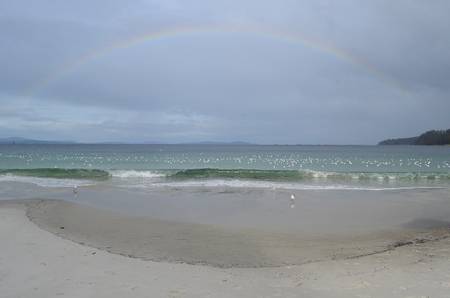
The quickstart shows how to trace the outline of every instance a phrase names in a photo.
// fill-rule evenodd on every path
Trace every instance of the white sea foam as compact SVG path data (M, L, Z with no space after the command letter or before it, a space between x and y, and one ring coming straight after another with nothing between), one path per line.
M24 176L4 175L0 175L0 182L11 182L28 183L36 185L43 187L53 188L81 186L86 186L96 184L92 181L87 180L69 179L46 178L34 177Z
M158 178L167 176L165 174L154 171L147 171L127 170L115 170L117 171L112 171L110 172L112 177L123 178Z
M263 181L241 180L212 179L208 180L196 180L180 181L162 182L133 184L124 184L119 186L125 187L145 189L149 189L165 187L178 188L195 188L199 187L212 188L223 188L227 187L234 188L264 189L281 190L345 190L368 191L378 191L401 190L430 189L439 189L442 187L413 186L409 187L387 187L365 186L356 186L340 184L317 185L296 183L271 182Z

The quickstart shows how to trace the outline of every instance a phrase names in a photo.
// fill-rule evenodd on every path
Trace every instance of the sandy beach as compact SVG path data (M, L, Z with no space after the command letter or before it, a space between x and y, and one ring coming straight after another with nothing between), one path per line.
M33 200L29 201L3 201L0 205L0 238L2 242L2 252L0 256L0 297L245 297L448 297L450 292L450 243L448 222L428 222L419 224L407 233L390 232L346 239L317 239L305 246L303 238L251 230L231 230L209 225L184 224L139 217L128 217L77 204L51 200Z
M0 197L0 298L173 298L268 297L293 298L450 298L450 1L355 1L204 1L153 0L133 1L43 1L1 0L0 5Z

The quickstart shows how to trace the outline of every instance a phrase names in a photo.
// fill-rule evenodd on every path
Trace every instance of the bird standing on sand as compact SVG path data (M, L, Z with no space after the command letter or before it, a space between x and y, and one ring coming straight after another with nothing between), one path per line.
M291 194L290 201L290 207L291 209L295 208L295 195L293 194Z
M74 186L73 188L73 192L74 196L77 196L78 194L78 190L77 186Z

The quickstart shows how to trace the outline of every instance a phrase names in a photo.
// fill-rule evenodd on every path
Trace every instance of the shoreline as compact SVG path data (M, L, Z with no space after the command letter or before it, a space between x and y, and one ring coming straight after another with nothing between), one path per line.
M200 224L181 222L120 214L81 204L59 200L6 201L0 204L16 204L24 206L27 218L40 228L70 241L123 256L150 261L202 265L223 268L258 268L292 266L336 260L356 259L362 257L391 251L398 247L442 240L450 237L450 223L437 221L410 222L410 227L387 231L369 232L358 235L349 234L345 235L311 236L311 234L270 232L252 228L231 228L208 224Z

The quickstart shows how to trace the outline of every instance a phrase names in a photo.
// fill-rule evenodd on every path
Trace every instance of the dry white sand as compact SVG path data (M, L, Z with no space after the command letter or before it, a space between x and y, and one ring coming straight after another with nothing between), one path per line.
M402 246L385 252L352 259L330 260L295 266L287 266L272 268L230 268L226 269L206 266L147 261L122 256L76 243L57 236L40 228L28 220L24 205L13 203L1 203L0 211L0 297L168 297L450 297L450 238L444 238L439 240Z

